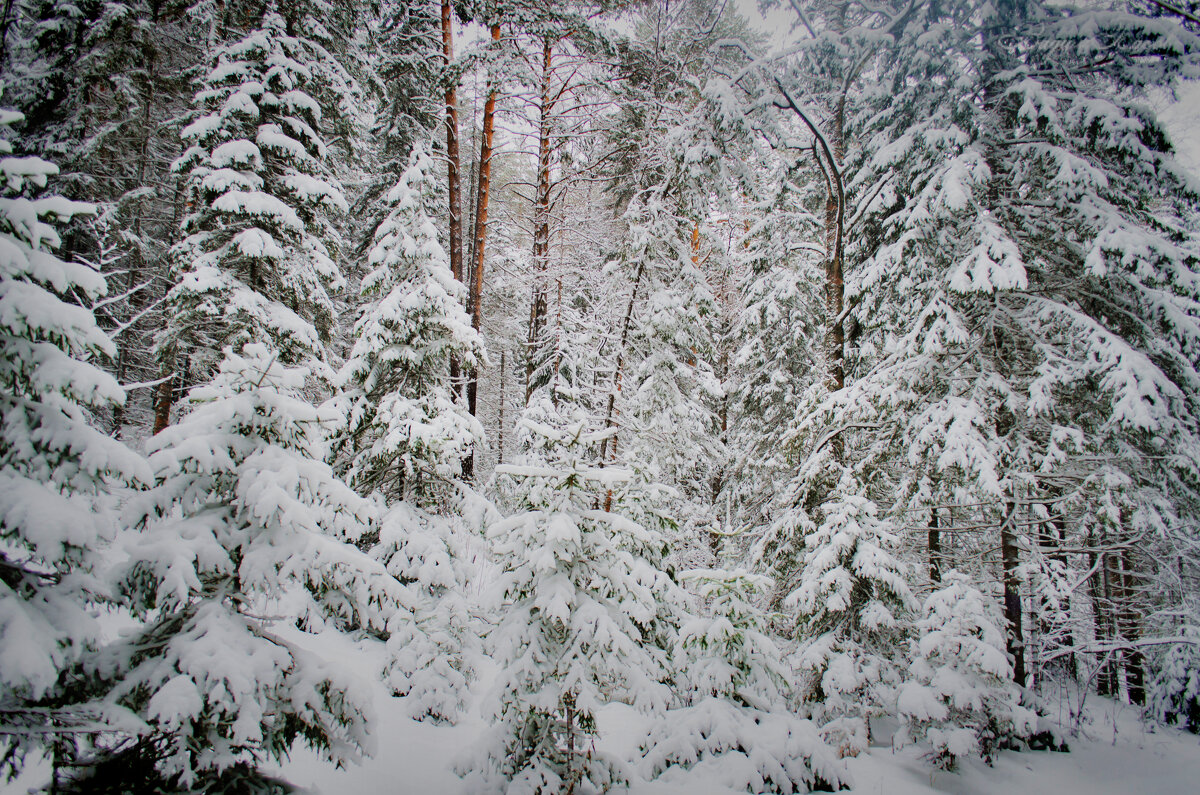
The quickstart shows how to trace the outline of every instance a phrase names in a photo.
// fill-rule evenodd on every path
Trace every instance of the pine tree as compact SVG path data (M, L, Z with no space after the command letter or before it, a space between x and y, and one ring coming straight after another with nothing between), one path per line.
M108 687L108 699L135 711L150 727L138 745L123 749L130 768L153 766L168 786L204 788L246 771L263 759L282 759L299 738L341 764L370 749L371 696L364 682L310 650L303 634L361 628L380 634L412 620L415 595L353 545L377 522L374 504L355 495L324 463L324 416L298 396L307 374L301 369L283 368L266 345L251 343L239 354L228 351L212 384L192 389L185 419L155 436L150 459L158 483L130 509L138 524L122 545L129 558L117 573L126 604L143 623L135 633L107 647L90 665L94 677ZM295 627L271 618L283 604Z
M990 765L999 749L1010 747L1017 738L1031 736L1039 726L1035 712L1021 705L1021 694L1012 681L1012 667L1005 650L1005 635L1001 628L1003 620L994 602L973 586L967 576L953 570L943 576L943 586L925 600L922 619L917 622L916 655L911 667L911 680L902 687L897 702L908 740L930 742L929 756L936 767L951 769L961 757L979 755Z
M0 381L0 588L0 722L6 727L1 770L18 766L28 747L22 727L38 727L50 720L67 729L96 716L63 690L60 674L98 641L97 604L109 595L97 573L101 555L117 527L111 493L150 480L144 459L92 427L90 415L121 404L126 399L119 383L93 363L114 355L114 344L99 329L86 303L103 297L106 287L104 277L82 264L58 258L54 251L61 244L57 224L94 212L94 206L40 191L59 169L38 157L12 157L11 126L23 120L20 113L4 109L0 114Z
M488 528L496 559L504 572L497 586L504 602L501 620L489 638L502 670L486 707L494 723L480 745L471 782L484 791L551 792L603 790L629 778L619 761L594 750L597 709L617 699L643 710L662 711L669 700L667 652L659 638L672 634L669 627L660 626L659 609L678 600L678 586L651 563L661 551L661 538L618 514L598 508L602 493L629 474L626 470L596 468L592 462L598 434L573 399L573 388L562 384L556 391L539 391L521 419L518 432L522 451L515 464L497 467L497 477L512 481L507 490L518 512Z
M769 634L767 617L754 603L773 587L768 578L743 571L693 570L682 576L699 586L700 596L708 602L708 615L689 619L681 628L672 663L679 674L678 691L682 705L661 715L644 743L642 768L646 777L670 779L680 768L704 770L724 786L745 791L783 793L837 789L849 782L846 771L810 721L797 718L788 709L784 699L792 675L776 642Z

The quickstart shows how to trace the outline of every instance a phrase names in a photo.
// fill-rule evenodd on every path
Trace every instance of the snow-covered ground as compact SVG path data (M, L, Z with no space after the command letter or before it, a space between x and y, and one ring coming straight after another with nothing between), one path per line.
M1071 752L1003 752L991 769L978 760L967 760L954 772L935 771L921 759L922 748L914 746L896 750L886 745L872 747L868 754L847 761L855 793L886 795L927 795L934 793L1017 795L1170 795L1200 792L1200 737L1179 730L1149 726L1142 721L1136 709L1090 695L1086 702L1085 719L1078 735L1068 736ZM322 650L374 685L377 698L376 748L360 765L337 769L306 748L298 748L280 770L283 777L314 795L438 795L461 792L464 785L454 772L455 762L467 756L484 723L473 709L458 725L437 725L410 720L404 699L391 697L380 682L381 646L377 642L352 643L338 636L322 637ZM627 758L633 756L647 719L629 707L618 704L607 707L600 717L599 750ZM735 791L714 784L712 771L695 770L673 776L671 783L635 783L628 791L633 795L724 795ZM0 788L0 795L41 791L49 772L46 765L34 765L17 781ZM495 675L484 660L480 666L480 681L490 680Z
M889 795L926 795L930 793L967 793L989 795L1054 793L1061 795L1168 795L1200 792L1200 738L1175 729L1147 729L1134 709L1092 697L1087 711L1091 721L1080 736L1069 738L1072 752L1003 752L991 769L978 760L965 761L956 772L935 771L921 759L921 748L910 747L895 751L888 747L873 747L868 754L848 761L855 793ZM453 727L428 726L405 718L402 700L386 698L380 704L379 746L374 758L355 768L338 771L323 763L308 751L298 751L284 768L285 777L321 795L368 795L374 793L454 793L463 787L451 770L455 757L469 748L482 725L476 718ZM600 749L616 753L633 751L642 720L631 708L615 704L602 716ZM637 795L721 795L734 791L712 785L711 775L684 775L670 785L641 783L630 788Z
M936 771L921 759L922 749L915 746L894 750L888 746L873 747L868 754L847 761L855 793L887 795L927 795L931 793L969 793L983 795L1054 793L1064 795L1170 795L1200 792L1200 737L1178 730L1146 725L1136 709L1092 695L1086 701L1084 722L1076 736L1068 736L1071 752L1003 752L992 768L977 760L964 761L955 772ZM378 744L373 757L354 767L338 771L307 750L299 748L281 770L285 778L317 795L427 794L460 792L463 784L453 771L455 761L468 754L484 723L473 711L456 726L437 726L408 719L403 699L392 698L378 685ZM634 755L646 719L626 705L611 705L601 716L598 749L626 758ZM638 783L629 790L634 795L721 795L734 791L713 785L713 777L702 770L676 777L671 783ZM372 649L344 649L344 658L365 676L371 676ZM484 663L480 680L492 678Z

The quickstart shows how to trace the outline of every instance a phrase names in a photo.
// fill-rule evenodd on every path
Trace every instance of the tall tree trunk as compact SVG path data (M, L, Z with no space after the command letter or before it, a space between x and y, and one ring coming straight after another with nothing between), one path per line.
M825 212L825 232L827 256L826 267L826 310L829 318L827 336L828 375L827 380L830 391L840 391L845 385L845 341L843 312L844 308L844 217L845 213L841 171L845 148L844 133L846 96L844 91L839 97L832 121L831 140L834 161L831 165ZM840 435L834 442L835 450L841 453Z
M147 83L142 116L142 135L139 147L139 157L134 179L136 189L144 188L149 158L149 144L152 136L151 127L152 108L156 93L156 50L151 50L147 59ZM128 271L126 283L126 291L130 307L129 317L131 322L144 304L140 289L135 291L145 263L139 249L128 259ZM118 382L125 383L130 352L130 329L126 328L116 335L118 354L116 375ZM143 227L144 204L139 203L132 224L135 239L141 240ZM115 434L120 439L124 416L125 403L115 407L113 417ZM152 14L152 22L157 20L157 7Z
M500 358L499 387L499 402L497 422L497 464L504 463L505 404L506 355L506 351L502 349Z
M939 515L939 511L935 508L930 510L930 522L927 537L929 572L931 582L937 584L941 582L941 563L942 559Z
M1122 653L1126 691L1130 703L1140 705L1145 703L1144 655L1135 645L1140 638L1139 615L1136 604L1134 573L1131 566L1131 552L1127 546L1120 551L1110 556L1113 567L1113 579L1116 587L1117 605L1117 623L1120 639L1128 646Z
M1005 616L1008 622L1007 649L1013 660L1013 678L1015 683L1023 687L1026 683L1025 646L1023 632L1023 620L1018 570L1019 562L1019 550L1015 525L1016 517L1016 503L1009 502L1006 506L1006 515L1001 526L1001 553L1002 557Z
M165 429L170 423L170 416L174 401L176 382L179 377L175 367L175 358L172 356L164 361L161 371L163 380L158 384L155 405L155 412L153 428L153 435Z
M448 193L449 205L449 258L453 276L458 282L463 280L461 187L459 141L459 129L456 84L452 82L448 85L445 95L445 115ZM441 11L441 24L444 67L448 70L453 58L453 31L451 0L442 0ZM460 379L459 370L460 366L457 357L452 356L450 360L450 375L452 384L457 385Z
M538 133L538 164L534 211L533 238L533 259L534 271L528 331L528 346L526 364L526 404L532 395L534 374L539 358L538 346L547 311L547 301L544 281L549 262L550 236L550 131L551 125L550 121L554 100L551 95L552 55L552 44L547 36L543 41L543 51Z
M1089 553L1089 563L1093 573L1089 580L1089 588L1092 605L1095 641L1103 648L1114 636L1110 629L1109 612L1110 601L1108 596L1106 551ZM1102 652L1099 659L1100 667L1097 673L1097 693L1102 696L1115 695L1118 689L1116 684L1115 667L1111 658L1107 653ZM1105 539L1090 536L1089 545L1095 547L1098 540L1102 546Z
M1063 595L1063 603L1059 606L1057 616L1051 616L1052 606L1045 594L1038 599L1038 626L1042 639L1038 645L1037 660L1035 667L1035 682L1042 676L1041 658L1047 647L1048 641L1059 642L1068 648L1073 648L1074 642L1069 620L1072 600L1070 593ZM1067 562L1063 551L1064 539L1062 523L1051 515L1038 525L1037 536L1040 553L1054 563L1065 569ZM1072 679L1077 678L1077 660L1073 651L1066 659L1066 667ZM1052 503L1045 506L1048 514L1054 509ZM1066 617L1066 622L1061 620L1062 615Z
M495 110L497 94L497 80L489 76L488 94L484 109L482 137L479 162L479 182L477 190L474 232L473 264L469 297L473 329L481 330L482 310L482 288L484 268L488 207L490 188L491 162L495 124ZM478 367L474 367L469 375L467 386L468 409L472 416L477 416ZM500 40L500 27L497 22L489 28L493 42Z

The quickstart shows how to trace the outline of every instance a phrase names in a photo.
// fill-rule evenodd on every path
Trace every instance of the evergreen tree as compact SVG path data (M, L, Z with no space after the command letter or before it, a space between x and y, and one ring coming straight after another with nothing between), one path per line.
M353 545L376 523L375 507L335 478L324 461L324 416L299 397L306 372L281 366L266 345L252 343L239 354L228 352L213 383L191 390L190 414L155 437L150 458L158 483L130 508L138 526L123 544L129 559L117 573L126 604L143 623L137 631L106 648L89 667L109 689L109 699L134 711L150 726L140 744L126 749L131 767L153 765L168 786L204 789L265 759L282 759L299 738L341 764L371 748L368 731L372 708L366 683L310 650L302 634L358 628L382 633L412 620L415 595ZM297 620L293 628L269 618L282 607Z
M450 377L450 360L472 366L484 358L482 342L462 307L463 286L452 277L429 212L437 192L432 160L424 150L416 150L409 167L386 198L391 211L377 229L368 258L370 271L362 282L362 294L370 300L354 328L354 345L338 379L346 392L338 407L347 417L346 441L349 481L363 493L378 490L391 500L414 496L417 502L428 499L432 490L461 476L461 462L484 434L477 420L455 403Z
M326 163L327 148L321 136L322 109L313 93L336 71L325 50L311 40L288 34L284 18L267 12L260 28L219 49L196 97L197 117L181 132L188 148L175 166L187 175L187 194L192 211L183 222L187 237L173 250L177 283L168 296L169 322L157 343L166 362L178 355L193 355L198 359L193 372L215 367L219 352L228 345L236 350L250 341L268 342L286 364L309 363L315 367L314 376L327 379L328 350L335 310L328 290L344 284L332 250L338 238L331 218L348 206Z
M710 480L724 458L714 406L723 391L710 363L713 352L715 301L704 274L699 269L698 225L691 245L684 221L672 212L662 187L635 196L625 216L629 224L628 252L624 263L633 273L645 298L639 302L631 345L638 354L623 389L622 420L630 432L623 458L644 482L665 485L673 492L660 508L681 530L673 546L684 559L706 556L712 524ZM696 457L694 450L708 448L710 455Z
M1009 3L929 7L917 17L893 50L895 69L909 77L891 97L876 96L872 150L861 153L863 184L898 174L865 216L879 243L863 251L851 300L873 354L863 377L838 397L835 425L878 425L880 429L863 448L898 524L946 504L999 537L1008 638L1018 683L1038 666L1029 657L1022 620L1021 547L1027 545L1101 544L1144 535L1168 543L1170 525L1196 510L1200 417L1194 400L1200 337L1196 248L1187 230L1196 210L1196 191L1173 158L1165 132L1138 97L1199 68L1200 40L1175 25L1118 10ZM1124 643L1137 643L1137 614L1150 608L1123 595L1115 599L1114 629ZM1133 700L1141 699L1141 657L1134 647L1120 656ZM957 98L977 88L984 102L964 105ZM1030 509L1040 503L1054 506L1054 519ZM981 64L980 74L960 70L967 60ZM938 41L922 33L935 28L949 33ZM1107 597L1097 602L1096 616L1109 612ZM1052 539L1053 524L1071 534Z
M854 755L866 750L871 718L885 713L892 702L893 688L899 683L900 669L893 650L902 644L907 630L909 613L916 605L905 577L905 565L895 556L898 540L891 526L878 518L878 509L869 499L852 493L853 482L845 475L832 499L820 508L821 523L817 525L801 513L795 518L806 523L804 565L799 586L785 601L798 611L799 665L807 683L800 693L828 740L837 746L841 755Z
M338 377L344 392L331 402L344 421L340 443L350 483L363 494L380 493L393 508L383 523L378 544L370 552L397 577L421 594L419 625L407 625L389 638L386 674L394 692L414 698L414 714L454 720L465 692L462 655L467 615L451 522L430 513L455 498L464 459L484 435L480 423L455 401L450 376L450 361L471 365L484 360L482 343L462 307L463 286L452 277L429 212L437 192L432 160L422 148L413 152L408 169L387 196L389 213L377 229L367 260L371 269L362 282L362 293L368 300L354 329L355 343Z
M967 576L952 570L943 577L943 586L925 600L922 619L917 623L916 655L911 667L911 680L902 687L897 700L907 739L930 742L930 758L937 767L953 768L959 758L978 754L990 765L999 749L1010 747L1016 738L1031 736L1038 726L1037 714L1021 705L1021 694L1012 681L1012 667L1006 653L1002 619L994 602L973 586Z
M190 94L188 79L197 62L199 32L185 13L187 3L170 0L107 0L94 2L19 0L5 5L3 69L6 80L6 97L25 111L29 121L16 143L17 151L46 154L65 171L59 187L65 195L97 203L96 219L69 227L65 240L67 251L101 268L114 294L96 306L97 323L115 338L117 355L102 364L123 383L153 380L159 373L151 348L153 336L161 327L160 299L165 291L169 247L178 239L177 179L170 174L170 162L181 152L177 121ZM130 391L128 403L112 408L109 428L118 434L147 423L152 391Z
M498 587L504 602L502 617L489 638L502 670L486 707L493 721L479 749L472 780L482 791L549 792L603 790L629 778L619 761L593 750L597 710L608 701L621 700L643 710L662 711L670 698L667 650L656 641L672 632L659 624L660 605L678 601L678 586L653 564L662 539L617 513L598 508L601 493L629 474L626 470L596 468L592 462L597 433L573 399L573 390L566 386L537 393L518 426L522 453L515 464L497 467L497 477L514 481L508 490L518 512L488 529L496 558L503 571Z
M791 672L769 631L767 617L754 603L773 587L767 578L744 571L695 570L682 575L699 586L700 596L708 602L708 615L689 619L680 630L673 661L679 676L677 693L683 704L659 717L644 744L642 768L648 778L669 779L678 768L701 769L724 786L750 792L788 793L841 788L850 779L811 721L796 718L788 709L783 697L790 688Z
M78 699L63 691L60 675L98 640L97 606L108 594L96 570L116 528L112 493L150 480L144 459L92 427L89 415L123 403L125 396L119 384L92 362L115 354L113 343L99 329L85 302L101 299L107 289L103 277L88 266L58 258L58 223L93 212L95 207L41 191L59 169L38 157L12 157L11 126L23 120L20 113L4 109L0 114L0 381L0 682L0 721L6 727L1 770L20 764L28 739L52 714L60 726L71 727L86 719Z
M462 533L453 518L426 511L406 501L393 505L381 519L379 541L368 552L385 565L386 571L413 591L413 615L399 615L389 624L383 677L394 695L407 697L407 710L414 719L455 722L463 711L468 693L468 677L473 673L469 655L477 651L480 628L465 594L470 579L464 565Z
M1157 662L1148 688L1148 712L1155 719L1167 725L1180 725L1195 734L1200 732L1200 652L1200 645L1197 641L1198 632L1193 628L1187 628L1181 634L1187 641L1170 645Z

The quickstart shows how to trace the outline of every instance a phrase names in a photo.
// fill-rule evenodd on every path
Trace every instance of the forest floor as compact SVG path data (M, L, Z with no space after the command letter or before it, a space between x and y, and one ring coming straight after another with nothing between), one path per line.
M889 744L872 747L868 753L847 762L854 783L850 792L866 795L929 795L933 793L984 795L1039 795L1178 795L1200 792L1200 737L1183 731L1148 725L1134 708L1092 695L1087 698L1080 727L1067 737L1071 752L1002 752L992 768L977 760L967 760L954 772L935 771L921 758L922 749L914 745L894 751ZM317 795L440 795L461 792L463 784L453 771L455 761L465 759L484 724L474 709L456 726L436 726L408 719L403 699L392 698L379 686L377 747L373 757L360 765L338 771L309 750L297 750L282 771L283 777ZM628 706L612 704L600 715L598 748L628 759L633 753L646 720ZM713 770L684 772L671 782L639 783L630 788L631 795L724 795L735 791L714 784ZM365 664L363 675L369 675L370 653L352 655ZM1063 702L1064 717L1079 704ZM480 670L480 681L491 678L488 670Z
M930 795L938 792L968 795L1085 795L1177 795L1200 792L1200 737L1178 730L1147 725L1136 709L1092 695L1086 701L1080 726L1067 734L1071 752L1002 752L992 768L977 760L964 761L955 772L936 771L923 761L921 747L911 746L896 750L883 741L864 755L847 761L854 787L848 792L866 795ZM340 770L305 748L297 748L277 773L310 795L444 795L463 791L463 782L454 772L455 763L466 759L484 725L475 703L457 725L435 725L410 719L404 699L391 697L381 683L376 684L376 742L372 757ZM608 706L599 717L600 738L596 748L627 759L633 756L646 719L629 707L620 704ZM681 771L668 782L637 782L627 791L633 795L724 795L735 791L719 785L720 769ZM353 669L369 681L378 682L377 666L383 661L379 642L353 643L341 636L331 636L321 650ZM45 763L30 765L18 780L0 787L0 795L42 792L50 770ZM495 673L484 659L477 682L491 680ZM1061 704L1064 715L1078 708L1078 703ZM887 736L888 726L877 727L876 735Z

